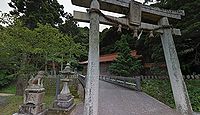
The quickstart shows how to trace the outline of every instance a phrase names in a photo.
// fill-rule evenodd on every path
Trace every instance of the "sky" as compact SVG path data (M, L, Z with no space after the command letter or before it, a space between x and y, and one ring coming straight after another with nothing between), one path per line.
M79 6L72 5L71 0L57 0L60 4L64 6L64 11L69 13L73 14L73 12L74 10L79 11L87 12L86 11L86 9L82 7L77 7ZM13 10L9 7L8 2L10 2L10 0L0 0L0 11L4 12L8 12L7 13L11 10ZM80 27L85 27L85 26L89 27L89 23L86 23L80 22L78 23ZM107 12L103 12L107 15L118 16L122 16L119 14ZM108 28L110 27L106 25L102 25L101 23L100 27L100 31L101 31L106 28ZM135 1L139 1L141 2L145 0L137 0Z

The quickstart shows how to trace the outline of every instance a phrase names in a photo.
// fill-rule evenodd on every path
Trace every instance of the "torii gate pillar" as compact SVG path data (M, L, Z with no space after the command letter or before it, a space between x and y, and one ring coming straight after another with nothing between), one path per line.
M161 33L161 39L164 51L165 58L169 75L175 102L177 110L183 115L192 115L192 109L186 87L185 83L183 79L178 58L173 39L172 33L176 35L181 35L180 29L171 29L169 25L168 18L177 19L181 19L181 16L185 15L184 11L165 10L154 7L142 5L134 0L118 0L71 0L74 5L82 6L88 8L90 7L90 14L87 13L75 12L74 18L79 21L90 22L89 43L88 69L87 73L86 82L85 103L84 110L84 115L98 115L98 104L99 74L99 21L103 24L115 25L116 23L108 20L107 18L111 19L124 26L130 28L135 29L132 27L138 27L141 29L148 31L152 30L156 30L155 32ZM111 12L124 14L132 17L126 18L127 17L118 18L110 16L103 16L98 14L100 8L100 4L102 10L111 11ZM149 23L141 22L146 20L146 19L154 22L155 23L159 21L159 25L154 25ZM91 6L90 4L91 1Z
M172 32L170 28L167 28L163 29L163 34L161 34L161 39L163 47L165 58L167 66L168 72L170 79L171 84L174 98L176 106L176 109L183 115L192 115L193 112L192 109L191 105L187 91L187 89L185 83L183 79L179 61L174 43L172 35ZM162 25L167 26L169 25L168 18L166 17L164 17L160 19L159 24Z
M86 81L85 98L84 115L97 115L98 113L98 99L99 81L99 15L97 12L90 10L90 22L89 39L89 48L88 63L88 67ZM100 9L99 2L96 0L92 0L90 8L93 9Z

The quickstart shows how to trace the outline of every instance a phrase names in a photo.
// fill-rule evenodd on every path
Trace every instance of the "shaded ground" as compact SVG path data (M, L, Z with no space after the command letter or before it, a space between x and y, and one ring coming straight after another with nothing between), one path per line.
M0 107L5 105L6 103L6 98L4 96L0 96Z
M7 100L6 96L11 96L15 94L0 93L0 107L3 106L5 106L7 102Z
M99 115L162 115L181 115L174 110L162 103L158 101L153 98L142 92L138 92L123 88L119 86L114 85L106 82L100 81L99 101ZM83 104L79 104L81 105L78 105L74 115L82 115L83 111Z

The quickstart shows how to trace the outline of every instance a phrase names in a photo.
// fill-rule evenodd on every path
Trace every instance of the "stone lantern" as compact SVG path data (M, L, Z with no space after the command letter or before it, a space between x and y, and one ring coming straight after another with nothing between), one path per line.
M70 75L72 75L75 73L71 71L70 65L68 62L67 64L63 71L60 71L61 74L64 75L65 78L60 80L63 82L63 87L60 93L61 94L58 94L57 98L54 102L53 107L52 109L57 110L57 114L58 112L61 113L69 113L75 106L74 101L74 97L70 92L68 85L68 84L70 80L69 77L70 79Z

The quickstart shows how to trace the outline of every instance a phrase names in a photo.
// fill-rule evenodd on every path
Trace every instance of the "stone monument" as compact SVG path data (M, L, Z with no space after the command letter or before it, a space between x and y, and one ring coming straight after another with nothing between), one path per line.
M68 63L64 70L59 72L61 73L61 74L65 76L65 78L60 80L63 82L63 87L60 93L61 94L58 94L57 98L54 102L53 104L53 108L49 109L49 112L47 112L51 115L51 114L53 115L54 114L65 115L69 115L72 111L75 106L74 101L74 97L70 92L68 85L69 81L70 81L69 76L75 73L73 72L71 72L70 64Z
M20 106L19 111L18 113L14 114L15 115L45 115L47 111L45 108L45 104L43 102L42 104L45 93L45 89L43 87L42 78L44 77L44 73L46 72L42 71L39 71L36 76L31 78L28 82L28 86L25 90L24 95L24 101L23 105Z

